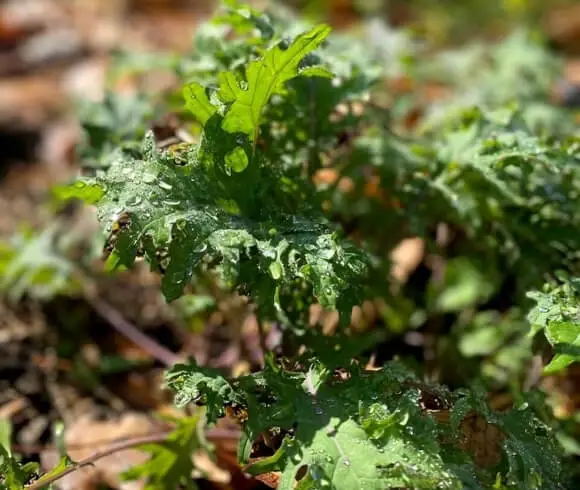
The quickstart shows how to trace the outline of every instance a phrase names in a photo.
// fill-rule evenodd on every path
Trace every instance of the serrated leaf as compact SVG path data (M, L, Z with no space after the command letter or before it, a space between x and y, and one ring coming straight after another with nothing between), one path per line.
M330 27L323 24L297 37L288 48L284 50L279 46L275 46L266 51L262 59L250 62L245 71L247 86L243 88L229 84L224 90L227 95L226 99L232 100L231 96L235 96L231 106L224 117L222 124L223 129L229 132L246 134L252 141L256 141L261 115L266 104L272 95L286 82L300 74L299 65L303 58L321 44L330 32Z
M461 488L454 476L446 471L444 462L432 451L438 447L435 424L429 418L420 416L413 389L405 395L393 398L396 389L392 384L393 379L387 374L370 378L354 373L351 380L331 386L327 383L321 384L313 397L304 374L267 372L233 380L228 386L229 397L215 397L216 388L212 382L196 373L197 367L187 371L179 369L179 376L185 376L195 383L199 391L208 394L208 413L217 413L224 401L240 403L248 409L249 417L246 430L251 440L264 430L274 427L286 428L297 427L294 437L285 439L275 456L246 466L245 471L254 474L275 470L283 470L278 489L293 489L298 469L306 467L307 473L300 482L300 489L326 485L337 490L353 488L367 489L394 488L404 484L427 489L442 484L450 488ZM418 417L413 435L406 427L410 409ZM264 404L273 396L276 408L273 412ZM222 385L225 379L218 377L214 381ZM383 424L380 430L373 428L376 424ZM383 422L393 419L386 426ZM372 398L382 399L376 403Z
M562 489L562 476L561 453L551 429L537 418L527 403L520 407L515 407L505 412L493 412L485 401L485 393L475 390L463 394L459 400L455 402L451 418L451 427L458 427L464 420L473 419L472 423L467 425L462 432L464 436L472 436L471 450L479 451L484 445L486 455L501 448L502 460L506 466L505 474L501 475L500 480L505 480L505 488L533 488ZM488 435L493 435L493 441L486 440ZM490 430L489 425L493 426L495 430ZM478 417L472 417L474 412Z
M544 368L544 372L548 374L559 372L574 362L580 361L580 323L574 323L570 321L554 321L549 323L545 331L547 340L554 346L556 354L549 364Z
M234 402L238 397L230 384L225 377L221 376L218 370L199 367L193 364L179 364L174 366L166 373L165 380L165 385L176 393L175 402L177 406L182 407L193 401L198 401L202 396L205 397L204 401L208 408L207 416L208 422L212 423L216 422L219 417L223 416L223 408L227 402Z
M488 474L482 467L476 470L469 451L458 452L452 448L453 444L472 448L480 443L485 434L467 432L463 420L471 409L481 414L486 424L496 425L500 429L494 449L508 464L505 476L508 488L528 488L533 481L542 481L549 488L558 488L559 454L549 430L527 411L513 410L504 415L493 412L481 397L456 398L457 408L451 416L451 423L430 417L421 408L422 387L415 377L400 365L393 363L380 372L365 373L353 368L346 378L331 380L328 372L313 370L323 376L308 380L312 373L282 371L269 367L263 372L228 381L220 375L192 366L188 369L180 366L176 373L183 385L194 386L196 398L207 393L208 412L214 417L222 413L224 405L233 403L246 409L248 418L244 426L246 436L240 447L242 462L246 463L251 445L263 432L292 430L292 434L286 436L273 456L254 460L244 470L252 475L281 470L279 489L330 487L338 490L354 488L368 489L399 488L464 488L463 484L475 484L474 488L486 488L496 475L494 467ZM442 399L451 396L447 391L440 390ZM452 436L460 427L463 432L463 436ZM431 387L429 393L438 393L438 387ZM179 394L180 384L172 384ZM464 436L472 438L466 446ZM481 421L474 429L480 431Z
M36 463L32 463L21 464L12 453L10 449L10 428L7 423L3 423L2 432L0 439L0 490L22 490L32 477L38 473L40 466Z
M141 465L136 466L125 472L122 476L124 481L141 480L146 481L144 490L174 490L178 488L184 488L190 490L197 488L193 481L194 466L192 459L193 453L203 447L198 426L200 421L197 416L173 420L176 426L164 442L153 444L145 444L138 448L151 455L150 459Z
M193 83L185 86L183 92L186 103L186 107L196 118L204 126L210 118L217 112L217 108L211 103L206 92L206 89L198 83Z
M218 74L219 89L217 95L220 100L229 105L220 126L227 132L245 134L255 144L258 134L261 116L266 105L273 94L281 90L286 82L300 75L308 77L331 77L332 73L321 67L308 67L301 70L299 66L306 55L318 47L330 33L330 26L320 25L298 36L287 49L282 49L278 44L266 50L261 58L251 61L245 69L245 80L241 80L234 72L223 72ZM211 102L204 87L195 81L184 88L184 96L186 100L186 107L198 120L204 126L218 110Z
M138 253L142 253L153 265L158 263L157 255L167 256L162 286L163 291L168 301L179 297L200 266L202 260L212 259L212 266L227 284L260 300L258 307L274 308L275 280L281 285L289 285L299 278L312 284L314 295L325 308L341 309L345 316L361 297L364 279L369 269L369 259L363 252L336 237L322 216L313 214L302 216L298 213L289 215L265 192L277 192L275 176L260 175L261 170L248 168L230 175L224 170L219 174L211 147L207 146L202 161L193 150L188 165L176 166L166 153L155 150L150 136L144 144L142 161L127 157L117 160L97 182L103 190L103 197L97 206L99 218L111 235L115 235L115 256L122 265L131 267ZM223 192L229 186L235 191L237 213L231 214L231 207L223 208ZM272 263L282 275L274 279L269 268ZM272 237L267 232L274 224L280 232ZM356 276L361 279L355 281L348 279ZM250 211L258 215L248 217ZM116 223L123 221L122 227Z
M536 291L528 293L528 297L537 302L528 314L528 320L532 327L532 335L543 329L546 338L553 347L555 355L548 365L544 369L544 373L553 374L561 371L573 363L580 361L580 297L576 278L564 277L562 282L558 284L554 283L547 285L547 292Z

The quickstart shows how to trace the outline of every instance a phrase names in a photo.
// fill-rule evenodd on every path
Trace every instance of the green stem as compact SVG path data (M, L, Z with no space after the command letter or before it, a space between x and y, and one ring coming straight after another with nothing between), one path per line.
M59 472L42 477L38 480L26 486L24 490L40 490L69 474L83 467L91 465L98 460L115 453L145 444L161 443L166 441L171 432L166 430L166 432L151 434L120 441L96 452L84 459L64 468Z

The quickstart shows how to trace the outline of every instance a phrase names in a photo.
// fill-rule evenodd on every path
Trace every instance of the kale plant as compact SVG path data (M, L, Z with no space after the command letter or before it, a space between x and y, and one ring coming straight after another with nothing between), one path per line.
M568 120L552 132L530 121L528 109L549 90L545 74L533 71L544 52L532 50L515 69L504 57L521 47L522 37L512 37L491 58L489 74L470 101L439 124L402 135L393 130L396 115L383 101L385 70L378 55L353 38L332 33L327 25L310 26L227 1L212 23L201 27L193 51L166 64L184 81L177 106L175 92L165 99L136 96L127 100L110 93L96 111L83 112L85 177L58 192L62 198L78 197L95 206L105 234L105 253L109 271L143 260L162 275L161 291L172 302L210 280L221 290L247 297L262 328L275 321L293 350L280 353L265 352L263 370L235 378L194 363L175 365L165 379L178 405L204 404L209 424L228 414L237 418L244 434L237 454L245 472L277 481L277 488L568 489L565 464L548 417L539 418L521 385L521 374L532 355L524 313L526 296L562 268L568 275L577 273L580 142L566 132ZM378 368L365 364L375 343L421 329L429 339L441 331L449 334L447 363L477 360L453 379L469 386L457 390L422 380L404 354ZM530 295L539 303L529 316L535 332L543 330L557 353L546 371L561 370L579 358L578 288L574 279ZM417 293L390 275L389 253L404 239L421 236L433 263L446 262L441 270L434 266L425 288ZM190 479L192 468L184 454L200 444L178 428L170 445L177 462L166 481L157 462L171 449L153 446L151 472L143 465L127 475L148 477L152 488L171 488ZM378 330L356 335L352 324L355 310L380 298ZM495 384L515 386L516 401L510 410L493 410L484 392ZM333 336L312 327L314 306L339 316ZM156 126L160 113L174 111L181 127L167 138ZM12 266L12 277L27 277L26 261ZM493 91L498 76L506 93ZM5 466L14 473L14 461L6 455ZM451 238L438 237L442 228Z

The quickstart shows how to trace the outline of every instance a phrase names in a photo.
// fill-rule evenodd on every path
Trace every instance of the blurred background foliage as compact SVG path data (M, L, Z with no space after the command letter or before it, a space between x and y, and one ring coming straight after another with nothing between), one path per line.
M288 0L288 4L296 5L306 15L314 19L327 19L340 23L352 23L353 16L368 17L381 17L387 19L391 25L408 29L424 37L434 48L449 45L456 45L479 38L496 39L511 31L514 26L526 26L536 29L541 28L543 23L548 22L545 15L574 4L574 0L556 0L549 2L541 0L499 0L495 2L488 2L484 0L408 0Z

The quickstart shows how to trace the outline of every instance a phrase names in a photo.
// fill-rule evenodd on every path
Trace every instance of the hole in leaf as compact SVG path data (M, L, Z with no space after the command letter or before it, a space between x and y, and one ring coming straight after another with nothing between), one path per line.
M301 480L307 475L308 471L308 465L303 465L299 467L295 474L295 478L294 476L295 481L299 481Z

